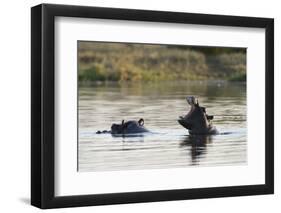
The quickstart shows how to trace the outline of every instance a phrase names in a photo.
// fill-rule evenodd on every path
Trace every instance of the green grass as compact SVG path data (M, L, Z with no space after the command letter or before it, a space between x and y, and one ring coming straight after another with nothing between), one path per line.
M240 74L236 74L232 76L227 80L231 81L246 81L246 74L244 73Z
M142 81L146 82L186 80L219 79L234 80L236 79L241 80L246 79L246 50L235 48L199 48L183 46L150 45L136 44L103 43L101 42L79 42L78 49L78 68L79 82L104 81L135 82Z

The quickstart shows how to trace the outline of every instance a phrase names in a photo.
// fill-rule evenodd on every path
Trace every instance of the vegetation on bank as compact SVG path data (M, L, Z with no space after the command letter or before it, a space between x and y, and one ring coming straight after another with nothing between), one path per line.
M79 82L96 81L128 81L132 82L143 81L160 81L185 80L222 79L236 81L246 81L246 49L242 48L225 48L203 47L198 47L163 45L131 44L95 42L80 42L78 44L78 66Z

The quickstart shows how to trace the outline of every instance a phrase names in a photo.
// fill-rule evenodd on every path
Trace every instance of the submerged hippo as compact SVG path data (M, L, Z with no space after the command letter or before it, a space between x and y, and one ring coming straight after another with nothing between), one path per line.
M133 120L125 122L126 121L122 120L121 124L112 124L111 129L111 131L98 131L97 134L106 133L110 133L113 135L120 135L133 134L137 134L142 133L149 132L144 126L144 119L140 118L139 121L135 121Z
M195 101L195 97L191 96L189 96L188 98L187 96L187 101L191 108L187 115L179 117L178 122L189 131L189 134L194 135L203 135L218 134L218 132L211 122L214 116L210 116L206 114L206 111L204 107L200 107L197 99L196 103Z

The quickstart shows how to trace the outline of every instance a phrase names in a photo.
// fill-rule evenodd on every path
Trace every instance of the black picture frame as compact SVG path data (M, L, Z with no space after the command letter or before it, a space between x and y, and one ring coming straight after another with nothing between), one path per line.
M37 207L45 209L50 208L70 207L128 203L148 202L205 198L215 198L220 197L270 194L274 193L274 20L270 18L264 18L233 16L201 14L172 12L140 10L80 6L76 6L45 4L42 4L31 8L31 204ZM55 144L55 107L54 62L55 56L54 52L55 48L54 39L54 21L57 16L69 17L92 18L154 22L191 24L244 27L255 28L264 28L266 33L265 63L265 92L266 108L265 113L266 117L265 140L265 184L257 185L235 186L231 186L208 188L186 189L152 191L121 193L65 196L56 197L54 194L55 184L54 156Z

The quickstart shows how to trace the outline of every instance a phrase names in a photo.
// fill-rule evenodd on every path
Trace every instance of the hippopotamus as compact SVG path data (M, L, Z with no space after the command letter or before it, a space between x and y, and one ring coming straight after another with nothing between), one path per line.
M134 134L138 134L142 133L149 132L144 126L144 120L145 119L141 118L137 121L133 120L127 121L122 120L121 124L117 124L113 123L110 131L105 130L103 131L98 131L97 134L106 133L110 133L113 135L121 135Z
M187 115L179 117L178 121L184 128L188 129L190 135L211 135L218 134L217 128L212 125L211 120L213 120L214 116L211 116L206 114L206 110L204 107L200 107L197 99L196 101L194 96L189 96L188 98L187 96L187 101L191 108Z

